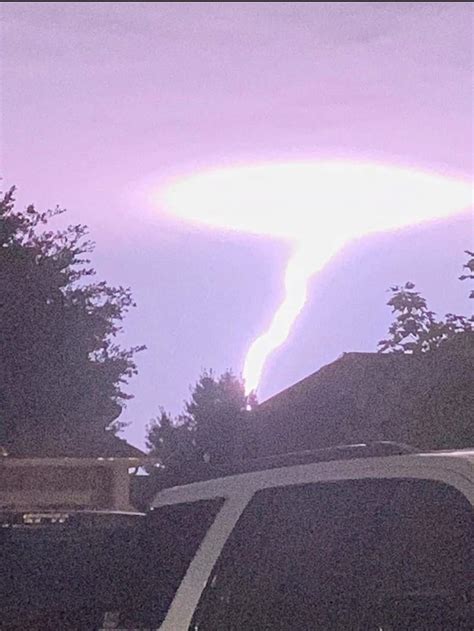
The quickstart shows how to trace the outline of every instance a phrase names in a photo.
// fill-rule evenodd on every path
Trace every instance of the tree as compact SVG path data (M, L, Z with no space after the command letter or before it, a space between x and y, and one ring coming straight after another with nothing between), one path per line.
M150 455L157 458L161 468L174 470L174 469L197 463L199 459L195 438L195 432L188 419L182 416L174 419L161 407L158 417L152 420L147 429L146 445Z
M256 404L256 398L254 394L246 395L243 382L230 371L224 372L217 380L211 371L204 371L201 375L192 392L190 401L185 404L185 412L196 432L196 444L199 452L214 462L219 463L237 459L242 455L244 426L252 409Z
M209 460L216 464L245 458L245 428L252 415L252 409L257 403L254 393L247 395L242 381L229 370L216 379L212 371L204 371L192 389L190 401L185 402L184 413L173 421L162 409L159 417L148 427L147 446L151 454L157 455L161 463L166 467L177 469L184 467L192 462Z
M469 273L463 274L458 278L461 280L474 280L474 252L467 250L464 253L468 255L469 259L466 264L463 265L463 268L467 269ZM470 293L469 298L474 299L474 290L471 290Z
M392 295L387 304L397 316L389 328L389 336L378 343L379 352L409 353L416 354L443 348L472 352L474 333L474 316L466 316L450 313L446 314L444 320L438 320L435 313L428 308L426 300L415 290L415 286L411 281L402 286L395 286L391 288ZM474 279L474 258L472 252L466 251L470 259L464 266L470 273L461 275L459 280ZM474 294L472 290L469 297L474 299Z
M433 336L433 332L439 328L432 311L428 309L426 301L418 292L414 291L415 285L411 282L406 282L404 286L395 286L391 288L392 296L387 304L397 316L389 328L389 337L379 342L380 352L388 351L402 353L410 352L414 353L429 350L437 343L437 339Z
M104 282L90 282L94 274L88 256L95 248L84 225L73 225L58 231L49 229L49 222L64 211L58 209L39 212L31 205L23 212L14 209L14 187L0 198L0 444L7 446L13 444L30 445L93 440L94 433L110 428L116 431L120 426L117 420L125 403L131 396L122 388L137 371L133 355L144 347L123 349L115 340L126 312L134 305L130 290L122 287L113 287Z

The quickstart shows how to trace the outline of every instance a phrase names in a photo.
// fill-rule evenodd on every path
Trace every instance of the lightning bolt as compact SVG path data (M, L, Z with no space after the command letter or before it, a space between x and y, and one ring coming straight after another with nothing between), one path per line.
M247 392L256 391L268 357L288 339L293 325L304 306L307 298L309 280L317 272L352 239L378 232L391 231L432 220L445 218L472 206L472 185L467 180L412 168L361 161L333 160L319 160L312 162L281 163L230 167L209 170L170 181L161 193L152 192L153 204L159 203L174 218L210 227L276 237L293 243L295 248L286 268L284 283L284 296L265 332L253 341L245 358L243 374Z
M338 251L342 245L342 242L329 241L324 247L315 248L308 244L300 245L288 262L285 274L285 294L283 300L276 311L267 330L253 341L247 353L244 365L243 376L245 387L247 394L256 390L260 381L265 364L270 355L274 351L286 341L297 318L306 303L308 290L308 284L313 275L323 267Z

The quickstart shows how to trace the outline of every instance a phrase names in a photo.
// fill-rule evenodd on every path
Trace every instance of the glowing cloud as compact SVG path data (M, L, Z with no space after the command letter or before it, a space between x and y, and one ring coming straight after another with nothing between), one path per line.
M268 355L285 341L306 300L308 280L336 254L348 241L366 234L391 230L452 215L472 205L472 189L469 182L418 170L365 162L332 161L269 164L212 170L175 181L165 188L158 201L166 211L181 219L215 227L277 237L292 241L296 247L285 274L285 296L266 331L251 344L246 357L243 373L247 391L256 390Z

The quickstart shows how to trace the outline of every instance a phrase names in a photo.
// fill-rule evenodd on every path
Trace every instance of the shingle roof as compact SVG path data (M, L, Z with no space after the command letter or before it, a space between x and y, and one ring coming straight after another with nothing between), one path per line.
M19 440L7 445L3 445L9 456L18 458L29 457L60 457L64 456L84 458L107 457L143 457L145 453L109 431L102 431L97 433L58 439L47 437L43 440L39 440L37 436L35 440Z
M390 440L429 449L465 447L474 445L474 389L472 385L474 370L474 357L470 354L434 351L415 356L403 354L349 353L264 402L258 408L256 422L257 442L260 452L273 453L377 440Z

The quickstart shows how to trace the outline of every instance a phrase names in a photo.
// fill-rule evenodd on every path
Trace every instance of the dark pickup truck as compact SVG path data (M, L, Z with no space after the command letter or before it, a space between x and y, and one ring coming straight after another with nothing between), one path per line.
M147 622L139 619L141 603L146 596L144 591L146 548L144 514L97 511L60 511L0 512L0 548L1 552L0 575L0 628L15 631L49 631L62 629L88 631L104 628L115 628L119 625L142 626Z

